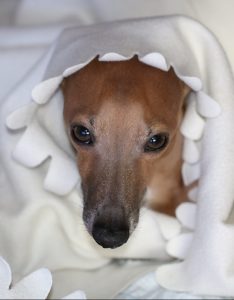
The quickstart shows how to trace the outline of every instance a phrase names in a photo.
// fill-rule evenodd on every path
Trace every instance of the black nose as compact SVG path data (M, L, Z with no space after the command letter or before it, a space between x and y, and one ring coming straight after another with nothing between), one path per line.
M126 243L129 237L129 227L126 225L116 223L108 224L98 221L94 223L92 234L96 242L104 248L111 248L113 249L119 247L125 243Z

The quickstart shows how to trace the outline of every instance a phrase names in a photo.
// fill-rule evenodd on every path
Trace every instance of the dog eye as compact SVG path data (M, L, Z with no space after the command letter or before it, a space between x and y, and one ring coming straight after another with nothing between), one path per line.
M153 151L157 152L163 150L161 149L165 148L168 142L168 134L164 133L160 133L151 137L147 142L144 148L144 151L147 152Z
M89 145L93 144L93 140L92 135L88 128L85 127L81 125L73 125L71 128L71 136L75 143Z

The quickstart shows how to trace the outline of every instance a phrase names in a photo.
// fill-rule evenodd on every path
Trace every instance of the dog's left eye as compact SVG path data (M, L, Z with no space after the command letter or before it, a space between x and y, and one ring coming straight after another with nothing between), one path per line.
M153 151L158 152L165 148L168 143L168 134L164 133L160 133L151 137L147 142L144 148L144 151L147 152Z
M75 143L89 145L93 144L93 140L92 135L88 128L85 127L81 125L72 125L71 130L71 136Z

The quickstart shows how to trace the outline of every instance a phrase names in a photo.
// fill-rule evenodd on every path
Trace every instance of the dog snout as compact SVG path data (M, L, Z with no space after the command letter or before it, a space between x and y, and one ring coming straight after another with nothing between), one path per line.
M128 241L130 233L129 226L125 224L124 224L118 220L115 220L109 223L103 222L99 217L95 222L93 226L92 235L96 242L104 248L109 248L113 249L121 246Z

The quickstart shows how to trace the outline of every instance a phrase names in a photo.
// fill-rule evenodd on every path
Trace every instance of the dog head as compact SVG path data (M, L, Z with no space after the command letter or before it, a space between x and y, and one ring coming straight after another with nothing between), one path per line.
M153 174L163 172L166 163L174 164L173 151L178 148L179 134L179 127L182 120L184 99L188 90L184 83L177 77L172 68L167 73L139 62L139 58L135 57L127 61L115 62L99 62L96 58L84 68L64 80L62 87L64 98L64 117L70 140L77 155L77 163L82 182L84 201L83 219L89 232L98 244L106 248L117 248L126 242L138 223L140 209L143 203L145 193Z

